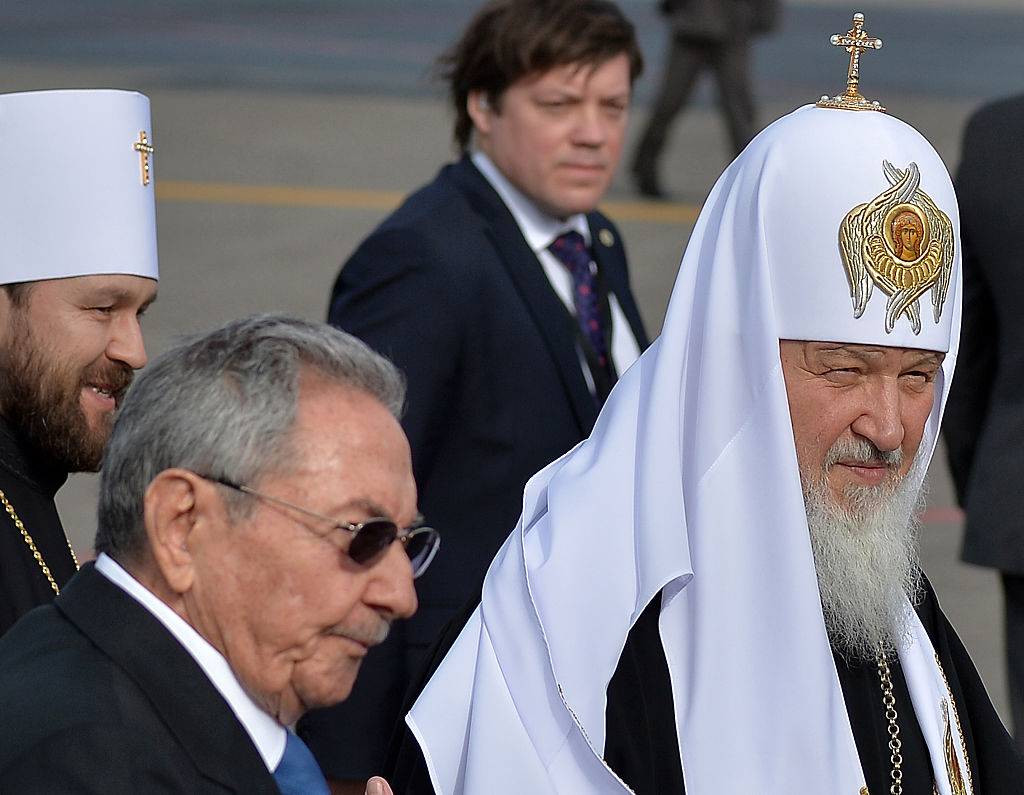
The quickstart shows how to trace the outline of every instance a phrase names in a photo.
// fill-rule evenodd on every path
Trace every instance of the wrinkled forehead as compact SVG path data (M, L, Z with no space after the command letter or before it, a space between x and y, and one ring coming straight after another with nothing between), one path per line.
M768 127L743 154L758 173L756 206L761 248L769 269L779 339L840 341L845 343L949 352L954 324L954 296L959 273L959 219L951 179L936 151L915 129L885 113L825 109L806 106ZM918 234L902 234L908 227Z
M802 357L819 361L830 362L840 365L844 362L860 361L868 365L886 362L904 367L929 366L940 366L947 355L941 351L911 347L829 341L823 340L793 340L781 339L780 344L780 351L799 349Z

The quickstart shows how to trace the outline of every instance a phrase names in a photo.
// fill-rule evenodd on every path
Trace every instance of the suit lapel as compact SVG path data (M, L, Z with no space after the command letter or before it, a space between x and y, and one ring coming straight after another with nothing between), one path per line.
M551 286L536 256L527 244L513 217L498 195L466 156L451 169L452 178L485 223L486 234L500 255L500 259L522 299L528 313L539 329L549 352L555 363L583 435L588 434L596 418L596 409L593 398L586 384L576 350L571 320L564 306Z
M171 732L202 774L236 792L253 793L277 793L277 788L250 738L226 702L186 650L144 607L94 569L90 562L75 576L54 605L139 686Z
M608 285L610 292L614 294L630 326L641 352L647 348L649 343L638 308L633 298L629 284L624 248L616 232L606 218L598 212L593 212L586 215L593 239L592 250L594 258Z

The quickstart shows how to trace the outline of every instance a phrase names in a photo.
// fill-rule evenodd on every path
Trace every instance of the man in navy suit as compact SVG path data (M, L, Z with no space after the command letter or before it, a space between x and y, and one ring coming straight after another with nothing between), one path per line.
M614 4L600 0L497 0L482 8L439 65L449 83L460 161L444 167L434 181L416 192L361 244L340 272L331 299L328 321L360 337L393 360L407 375L410 400L403 424L409 437L423 514L444 532L445 548L432 572L419 583L419 614L375 652L354 704L307 716L301 729L330 778L360 779L377 768L399 715L400 701L421 654L479 582L491 558L518 519L525 480L590 434L599 407L615 380L649 343L629 283L621 235L597 207L615 174L623 146L633 83L643 66L633 27ZM576 277L550 246L561 237L583 257L583 275Z
M54 603L27 613L0 642L0 793L216 793L328 795L327 785L311 754L289 727L308 709L346 699L368 649L385 638L394 619L410 616L417 606L412 580L428 566L438 543L435 531L417 525L417 499L409 448L397 418L405 398L402 378L395 368L363 343L329 326L279 315L259 315L232 322L166 353L145 371L125 401L106 448L99 503L98 559L76 574ZM374 778L367 795L391 793L382 780Z

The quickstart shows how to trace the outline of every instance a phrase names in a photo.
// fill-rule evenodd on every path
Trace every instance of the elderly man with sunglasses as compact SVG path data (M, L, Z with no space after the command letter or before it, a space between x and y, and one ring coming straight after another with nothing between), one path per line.
M347 698L367 650L384 639L393 620L412 615L417 604L412 580L427 568L439 544L436 531L418 525L417 499L408 443L397 418L405 399L402 377L392 365L351 336L324 325L279 315L259 315L232 322L170 350L145 372L126 400L107 447L99 504L98 559L75 576L52 606L42 607L22 619L0 642L0 792L150 792L327 793L327 786L304 743L288 728L307 710ZM390 793L385 781L371 779L366 793Z

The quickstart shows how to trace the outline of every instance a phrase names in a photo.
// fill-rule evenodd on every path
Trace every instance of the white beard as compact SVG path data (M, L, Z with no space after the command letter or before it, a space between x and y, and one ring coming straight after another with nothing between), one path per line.
M916 604L922 592L918 545L919 513L924 504L925 488L914 488L923 458L919 453L907 475L898 480L894 474L878 487L848 486L844 493L849 507L842 507L833 500L824 472L802 477L806 512L826 626L833 649L848 659L873 660L880 650L887 655L897 650L908 630L905 598ZM836 444L830 451L824 466L825 471L841 457L853 455L865 459L881 459L896 470L903 458L899 450L883 454L867 441Z

